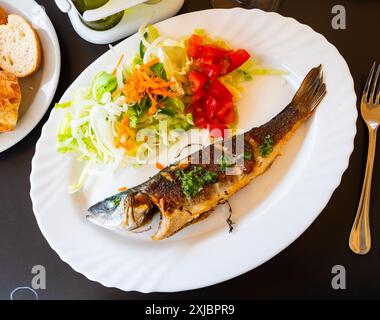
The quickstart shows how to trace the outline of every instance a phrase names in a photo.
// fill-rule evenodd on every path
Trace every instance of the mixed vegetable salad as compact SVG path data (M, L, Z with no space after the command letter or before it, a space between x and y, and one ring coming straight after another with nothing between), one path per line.
M193 128L208 129L211 137L223 138L224 129L233 128L238 124L238 111L235 105L241 94L241 82L252 80L253 74L265 74L282 73L274 70L258 69L247 51L243 49L233 50L225 41L209 37L204 30L195 30L191 36L179 40L161 37L156 27L150 26L140 28L139 33L141 38L139 51L132 59L128 59L122 54L111 72L103 71L97 74L89 87L78 89L72 100L55 105L55 109L64 109L65 116L58 129L57 139L59 153L75 153L85 164L76 184L70 190L75 192L81 189L88 175L113 171L121 166L145 164L158 146L163 145L169 147L178 141L183 133ZM161 169L161 165L156 166Z

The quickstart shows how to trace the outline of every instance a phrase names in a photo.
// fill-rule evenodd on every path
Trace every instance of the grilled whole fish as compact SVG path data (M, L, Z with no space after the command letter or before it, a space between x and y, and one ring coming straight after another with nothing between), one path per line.
M290 104L279 114L268 123L225 141L213 144L166 168L144 183L126 191L106 199L91 207L87 217L91 222L112 230L132 230L140 228L149 223L153 215L159 210L161 217L158 229L152 239L161 240L171 236L178 231L197 220L203 215L228 200L231 196L244 187L253 179L266 171L280 153L282 147L299 127L311 116L326 94L326 86L323 79L322 68L320 65L309 72Z

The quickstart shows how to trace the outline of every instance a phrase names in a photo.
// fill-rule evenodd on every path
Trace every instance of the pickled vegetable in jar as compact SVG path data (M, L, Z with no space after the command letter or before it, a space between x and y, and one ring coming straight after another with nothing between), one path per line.
M83 23L90 28L98 31L107 30L112 28L116 26L122 19L124 15L124 11L117 13L99 20L95 21L85 21L82 17L83 13L88 10L97 9L105 4L110 0L72 0L72 1L76 8Z

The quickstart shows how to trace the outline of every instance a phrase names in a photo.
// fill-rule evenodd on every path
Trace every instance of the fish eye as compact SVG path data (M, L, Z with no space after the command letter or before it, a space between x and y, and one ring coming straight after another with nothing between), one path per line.
M106 200L103 205L105 210L109 211L116 208L120 203L120 199L116 197L112 197L112 198Z
M107 210L111 209L115 207L115 202L113 200L110 200L106 201L104 205Z

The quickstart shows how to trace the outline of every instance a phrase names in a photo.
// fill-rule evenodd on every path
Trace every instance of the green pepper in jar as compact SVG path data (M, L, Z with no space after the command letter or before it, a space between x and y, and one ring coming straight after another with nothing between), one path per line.
M95 9L100 7L107 3L110 0L72 0L72 1L79 13L81 19L85 25L92 29L100 31L110 29L117 25L122 19L124 15L124 11L117 13L99 20L95 21L84 21L82 16L85 11Z

